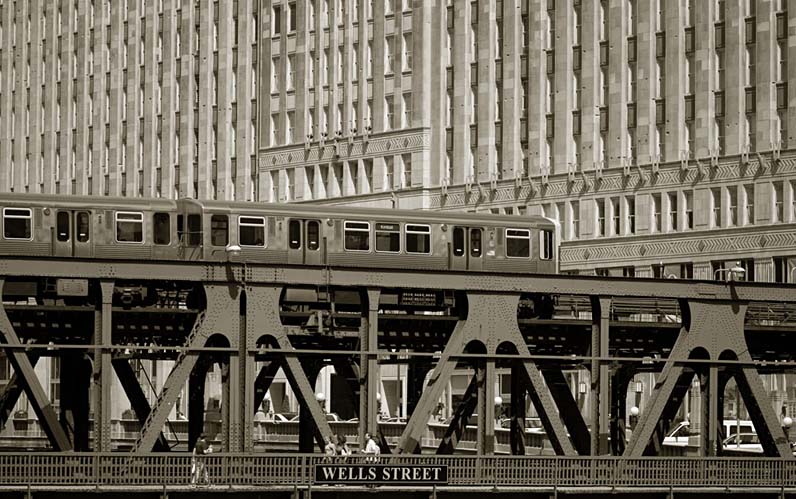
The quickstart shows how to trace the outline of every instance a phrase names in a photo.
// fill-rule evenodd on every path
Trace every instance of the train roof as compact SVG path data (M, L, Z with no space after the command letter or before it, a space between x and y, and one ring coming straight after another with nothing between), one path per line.
M353 207L299 204L286 204L243 202L234 202L207 200L184 199L180 201L197 205L206 210L219 212L224 211L239 213L254 213L261 211L281 214L285 216L296 216L326 218L375 218L387 221L391 220L416 222L421 223L425 222L448 223L467 225L475 223L489 225L518 225L524 223L544 224L554 226L555 222L545 217L537 215L525 215L521 217L514 215L500 215L480 213L453 212L424 210L407 210L361 207Z
M0 202L12 202L19 205L46 206L57 206L75 209L83 208L112 209L122 210L129 209L175 211L180 203L186 203L207 211L235 213L250 213L267 212L271 214L279 214L287 217L294 216L326 218L374 218L386 221L392 220L406 222L428 223L429 222L467 225L476 224L512 226L529 223L554 226L555 222L545 217L537 215L499 215L487 213L476 213L421 210L404 210L377 208L297 204L283 204L235 201L200 200L189 198L174 200L162 198L122 197L27 193L0 193Z
M16 204L26 204L37 206L43 206L54 205L76 209L83 208L116 209L146 209L170 211L176 210L177 205L174 200L162 198L119 197L52 194L25 193L0 193L0 202L6 202L10 201Z

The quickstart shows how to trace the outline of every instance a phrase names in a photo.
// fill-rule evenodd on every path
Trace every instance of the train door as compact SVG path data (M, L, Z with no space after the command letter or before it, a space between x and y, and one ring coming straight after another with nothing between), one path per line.
M464 227L456 226L453 230L452 257L452 269L457 270L481 270L483 267L482 247L483 233L483 228Z
M56 213L56 219L54 239L55 256L62 256L89 257L93 256L91 226L91 215L89 211L67 210L58 210Z
M320 249L321 231L320 221L316 220L307 220L291 219L288 223L288 262L291 264L296 264L321 265L321 253Z

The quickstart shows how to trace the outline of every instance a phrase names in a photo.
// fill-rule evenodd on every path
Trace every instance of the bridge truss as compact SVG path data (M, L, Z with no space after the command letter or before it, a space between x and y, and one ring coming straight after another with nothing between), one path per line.
M475 373L435 453L453 454L469 419L478 414L476 453L484 457L495 451L495 370L511 370L511 454L525 455L525 397L530 399L557 456L614 456L632 459L660 455L662 440L690 386L702 390L700 456L721 456L723 387L734 378L758 433L766 456L793 459L788 439L764 389L760 373L786 372L794 367L792 335L796 330L796 287L761 283L631 279L544 275L529 276L256 265L233 262L214 264L80 261L18 258L0 261L4 302L0 315L0 339L15 373L0 395L0 425L5 424L20 394L25 392L54 451L111 451L110 386L120 382L142 426L131 452L138 455L170 450L163 431L182 388L188 386L189 449L203 430L205 377L214 361L223 365L222 448L227 453L253 453L253 418L279 367L283 370L301 405L298 452L319 452L331 430L312 387L322 366L331 365L348 379L353 396L358 399L359 439L378 430L377 390L380 366L390 363L407 365L410 416L401 436L391 443L392 454L420 453L423 435L444 388L457 367L467 367ZM639 372L658 372L651 399L627 442L624 431L627 385ZM175 364L153 404L146 399L133 367L142 359L172 359ZM62 374L61 403L58 414L33 370L38 360L59 356ZM576 368L589 372L589 414L582 414L563 373ZM124 299L126 289L147 289L157 297L139 305Z

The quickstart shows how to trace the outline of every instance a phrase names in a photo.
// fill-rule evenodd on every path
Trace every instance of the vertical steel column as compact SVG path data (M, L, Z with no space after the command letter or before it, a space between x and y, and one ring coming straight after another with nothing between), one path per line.
M358 432L360 446L364 445L366 431L375 437L378 430L378 415L377 396L380 378L379 373L378 358L375 353L378 349L378 311L380 295L380 289L367 289L367 314L362 316L362 325L360 329L360 343L361 347L360 360L360 392L359 401L360 407L359 412L360 422Z
M61 392L60 419L66 433L71 438L73 451L89 451L89 395L92 370L90 363L87 358L82 352L73 350L65 350L60 353L60 370Z
M717 450L720 443L717 430L720 416L720 412L718 403L719 397L718 389L719 381L718 367L712 364L707 371L707 377L706 381L703 385L703 427L704 431L702 433L705 437L702 442L704 456L713 457L717 455Z
M522 382L522 367L516 363L511 368L511 399L510 403L511 413L510 442L512 455L525 455L525 427L526 405L526 394L527 388Z
M611 297L593 296L591 300L593 322L592 326L591 365L591 456L603 455L608 453L609 419L609 365L600 359L607 357L609 353L609 329Z
M110 347L112 343L112 296L115 282L111 280L100 280L101 304L99 309L95 311L95 330L93 343L95 344L94 357L94 450L98 452L111 452L111 406L112 368Z
M482 371L484 379L479 381L483 381L483 387L479 394L483 393L483 411L480 411L481 407L479 407L479 445L477 450L479 454L493 454L495 449L495 381L496 377L495 370L495 358L489 358L484 362ZM481 405L480 398L479 405Z
M486 404L487 390L486 388L487 382L486 370L483 359L478 359L476 365L476 370L475 375L477 391L476 413L478 416L477 424L476 447L476 454L484 454L485 445L485 430L486 410L487 402Z
M247 292L240 289L239 304L239 315L237 337L238 353L230 353L228 360L227 383L224 394L228 397L229 407L224 412L228 419L225 424L228 442L225 450L229 452L246 452L251 450L252 445L253 417L256 411L254 407L254 391L250 389L254 383L254 354L249 352L247 317ZM230 336L234 335L236 331L230 331Z

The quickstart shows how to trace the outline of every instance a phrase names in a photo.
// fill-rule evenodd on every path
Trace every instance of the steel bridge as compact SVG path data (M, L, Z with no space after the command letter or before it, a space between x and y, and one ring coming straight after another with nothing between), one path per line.
M0 454L0 482L13 488L56 486L90 487L185 486L188 455L170 450L163 428L183 387L188 386L188 449L204 429L204 381L213 362L223 365L221 451L209 461L219 483L229 487L266 485L307 494L314 488L310 469L331 430L312 386L322 366L332 365L347 378L358 407L357 442L379 429L376 392L381 364L407 365L410 417L400 433L390 440L388 462L446 462L451 471L449 486L525 487L621 490L638 486L692 489L711 486L796 491L796 468L788 438L764 388L760 373L790 372L794 366L792 334L796 333L796 286L763 283L606 278L583 276L485 274L218 263L193 263L38 259L19 257L0 260L3 303L0 313L0 339L15 373L0 395L0 426L6 423L19 396L25 392L54 453ZM254 451L254 415L280 367L301 404L297 454L282 455ZM721 455L723 388L734 378L760 438L765 457L739 459ZM659 458L662 440L690 387L702 390L697 414L703 430L696 451L700 458ZM431 416L444 388L458 366L475 372L434 453L418 455ZM111 453L111 386L118 378L142 428L128 453ZM509 445L512 456L495 456L495 370L510 370L511 390ZM626 392L635 373L657 372L654 391L629 440L625 439ZM175 363L157 399L150 405L130 364L135 359L171 359ZM33 369L39 358L58 356L62 362L61 412L57 414ZM526 457L526 396L533 405L556 457ZM576 368L589 373L589 414L582 414L563 373ZM478 414L473 456L453 456L470 419ZM145 289L156 298L136 303L127 291Z

